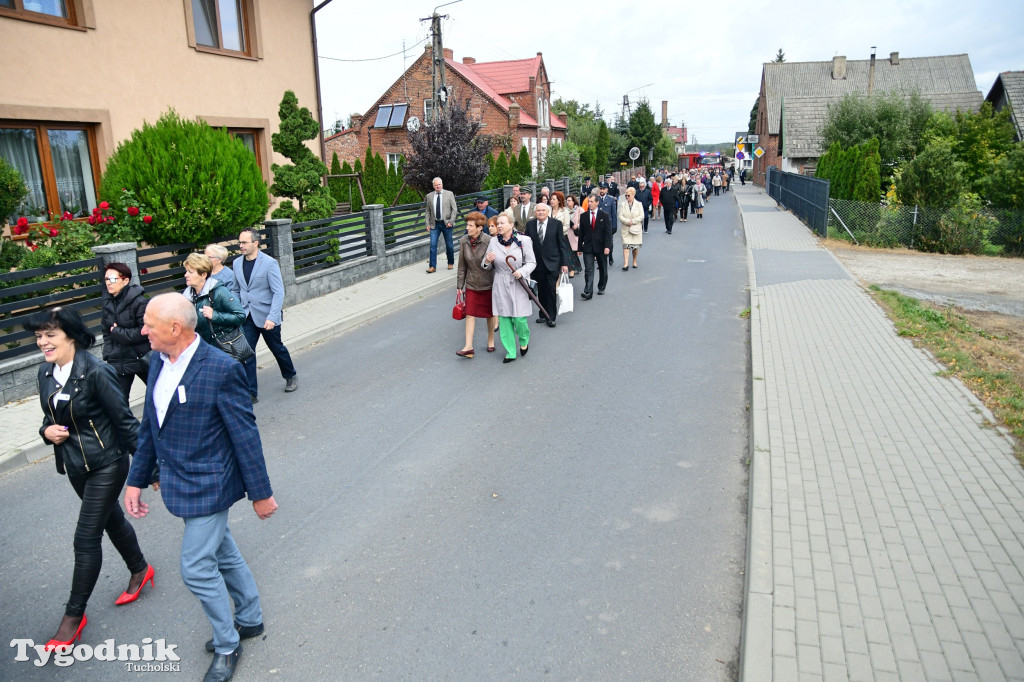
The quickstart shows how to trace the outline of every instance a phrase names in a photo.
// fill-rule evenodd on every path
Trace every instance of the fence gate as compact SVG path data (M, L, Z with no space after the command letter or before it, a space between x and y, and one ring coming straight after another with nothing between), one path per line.
M829 201L830 181L782 171L773 166L769 166L766 175L766 192L781 205L790 210L821 237L826 237L829 209Z

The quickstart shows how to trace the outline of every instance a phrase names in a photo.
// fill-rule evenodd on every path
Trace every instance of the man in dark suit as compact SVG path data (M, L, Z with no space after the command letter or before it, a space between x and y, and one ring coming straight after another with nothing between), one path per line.
M264 633L263 618L257 585L228 528L229 507L247 494L259 519L268 519L277 509L266 468L262 447L242 366L230 356L204 342L195 332L197 317L193 303L176 292L155 297L146 308L142 333L148 336L154 355L150 363L145 406L136 449L126 483L125 508L136 519L147 515L149 506L141 501L141 489L153 483L160 491L168 512L185 520L181 552L181 575L185 584L200 601L213 629L213 637L206 648L215 654L204 681L222 682L231 679L242 651L240 640ZM159 481L154 474L154 464L159 464Z
M608 192L611 196L617 200L620 196L620 192L617 184L614 180L612 174L608 174L606 177L606 183L608 187Z
M584 183L581 189L579 203L580 206L585 199L591 195L595 188L589 176L584 178Z
M644 216L643 231L645 234L648 230L648 225L653 207L653 195L644 178L641 177L637 179L638 187L636 193L635 199L641 202L644 207Z
M660 194L660 202L663 208L666 233L671 234L674 221L679 204L678 188L673 183L673 178L666 178Z
M616 233L618 228L617 223L617 199L611 195L611 191L608 183L604 182L599 184L599 200L598 207L600 211L605 212L608 216L611 227L612 235ZM609 252L608 259L608 265L614 265L614 261L613 257Z
M538 300L550 317L546 321L548 327L555 327L557 315L557 284L561 273L568 272L569 255L565 240L561 237L563 228L561 221L549 217L550 208L547 204L539 203L535 205L535 218L528 221L525 234L533 241L533 248L537 263L533 276L538 286ZM544 317L538 317L537 322L544 322Z
M597 294L603 295L607 284L608 272L607 256L610 255L613 241L610 220L607 214L597 208L597 193L591 195L588 210L580 215L578 234L578 248L583 254L585 273L585 284L582 300L589 300L593 295L594 273L595 261L600 271Z

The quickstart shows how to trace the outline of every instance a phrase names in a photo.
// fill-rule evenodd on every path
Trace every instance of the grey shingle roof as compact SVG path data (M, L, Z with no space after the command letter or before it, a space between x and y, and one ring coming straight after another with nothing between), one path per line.
M1004 106L1009 106L1011 114L1011 119L1015 127L1018 140L1024 140L1024 71L1008 71L1000 74L993 85L986 99L993 102L998 110Z
M851 93L867 94L870 60L847 60L845 79L832 79L833 61L824 62L768 63L764 64L764 85L767 101L769 134L777 134L782 130L783 156L790 158L814 158L823 154L818 131L827 114L828 105ZM944 111L977 111L982 101L982 93L978 91L967 54L918 58L900 58L895 65L886 57L876 59L874 93L899 92L909 94L916 91L936 109Z

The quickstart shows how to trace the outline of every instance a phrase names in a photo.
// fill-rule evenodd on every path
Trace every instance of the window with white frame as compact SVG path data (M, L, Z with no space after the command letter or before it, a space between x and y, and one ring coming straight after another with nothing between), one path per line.
M397 153L386 153L386 162L389 169L393 166L397 167L401 161L401 154Z

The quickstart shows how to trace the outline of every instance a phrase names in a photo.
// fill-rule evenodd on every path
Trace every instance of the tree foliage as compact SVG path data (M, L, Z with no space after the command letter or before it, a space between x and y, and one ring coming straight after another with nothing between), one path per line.
M759 110L759 106L760 96L755 101L751 109L748 124L748 134L756 134L756 126Z
M327 171L327 167L314 152L306 146L305 141L317 139L321 127L306 107L299 107L296 95L290 90L285 92L279 107L279 132L272 134L271 138L273 150L291 160L290 164L274 164L270 167L274 175L271 193L279 197L288 197L272 213L272 218L289 218L297 222L315 220L330 216L335 207L329 188L323 185L322 180ZM297 209L290 199L297 200Z
M1024 142L1017 142L1008 153L996 162L991 173L984 181L982 195L989 199L994 207L1003 208L1024 209L1024 160Z
M21 173L0 156L0 227L2 227L5 221L22 203L29 191L24 182Z
M344 185L343 178L332 178L328 180L328 184L333 200L337 203L343 203L347 201L347 192ZM344 174L336 151L332 155L332 160L330 170L330 175L339 175Z
M576 177L581 173L580 149L572 141L566 141L560 144L549 145L545 156L542 177L549 178Z
M654 155L653 164L656 166L668 166L675 167L678 156L676 152L675 142L668 134L663 133L654 149Z
M120 213L127 208L122 204L128 190L152 211L154 219L144 227L142 237L153 245L186 242L205 242L257 224L265 218L268 205L267 188L254 156L241 141L201 121L183 120L171 109L154 124L147 123L119 145L109 160L100 185L100 196Z
M599 128L597 140L594 149L594 162L593 169L598 176L605 174L608 168L610 153L610 133L607 126L602 119L599 123Z
M776 56L773 60L773 63L782 63L786 61L785 54L782 48L780 47L777 52Z
M405 179L410 186L421 191L430 190L434 177L441 177L446 188L457 194L464 194L479 191L489 171L485 157L493 147L489 137L477 137L481 123L470 121L467 113L469 102L461 103L453 98L440 110L438 119L429 126L424 126L410 136L412 152L404 167Z
M646 99L642 99L636 109L630 116L629 125L629 146L640 148L641 155L638 162L642 164L647 163L649 152L653 150L663 135L663 131L655 121L654 115Z
M518 157L515 175L518 179L514 182L519 183L528 182L533 178L532 163L528 151L525 145L522 146Z
M900 162L913 158L923 145L925 131L932 113L932 105L914 92L907 96L894 92L866 98L856 93L847 95L837 102L829 105L828 112L820 131L823 148L828 148L835 142L848 149L874 138L878 138L883 178L887 185L895 168Z

